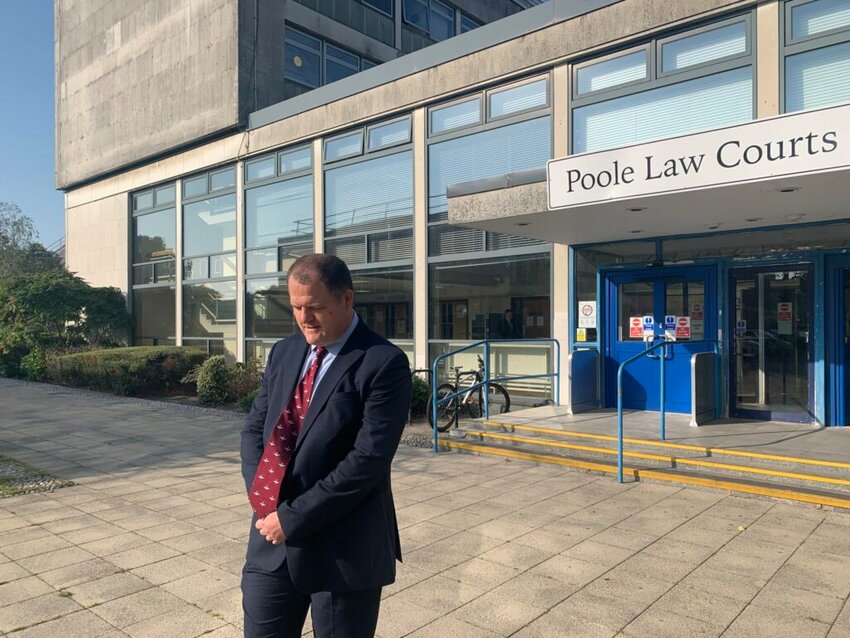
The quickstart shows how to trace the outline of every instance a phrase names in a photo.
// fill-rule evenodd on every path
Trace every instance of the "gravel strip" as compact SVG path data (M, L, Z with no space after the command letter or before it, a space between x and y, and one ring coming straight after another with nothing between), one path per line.
M63 487L73 485L72 481L54 477L44 472L4 456L0 456L0 498L40 492L50 492Z

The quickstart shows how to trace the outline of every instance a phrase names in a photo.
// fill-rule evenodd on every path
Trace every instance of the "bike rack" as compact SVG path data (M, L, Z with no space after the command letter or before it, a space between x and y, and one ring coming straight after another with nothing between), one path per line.
M678 342L672 340L668 340L662 336L661 341L648 347L643 351L626 360L619 365L617 375L617 483L623 483L623 393L622 381L624 369L629 364L644 356L659 360L660 370L660 440L666 440L666 416L665 407L666 397L665 362L669 357L667 347ZM680 344L693 345L707 343L712 345L715 356L719 359L719 342L715 340L680 341ZM719 380L720 368L719 364L716 368L717 381L715 385L716 401L715 405L719 407L720 403L719 398L720 384ZM664 348L662 354L654 354L654 350Z
M437 422L437 410L438 404L445 403L470 391L493 383L523 379L546 378L552 377L554 381L554 405L560 405L560 343L557 339L543 338L535 339L503 339L481 340L459 349L438 355L432 365L432 388L431 388L433 443L435 453L439 453ZM545 343L554 345L555 355L555 372L546 374L505 376L491 379L489 375L490 359L490 347L491 343L502 344L516 343L520 344ZM484 363L483 380L470 386L446 396L438 402L437 395L438 364L448 357L483 346L484 353L483 358ZM489 420L489 392L484 392L484 416Z

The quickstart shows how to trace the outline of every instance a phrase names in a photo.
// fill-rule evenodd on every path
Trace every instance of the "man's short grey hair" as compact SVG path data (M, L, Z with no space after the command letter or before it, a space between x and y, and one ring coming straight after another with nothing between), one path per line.
M353 290L353 283L349 269L343 260L333 255L317 253L303 256L297 259L289 268L287 274L287 280L293 279L304 286L319 281L332 293L336 295L341 295L347 290Z

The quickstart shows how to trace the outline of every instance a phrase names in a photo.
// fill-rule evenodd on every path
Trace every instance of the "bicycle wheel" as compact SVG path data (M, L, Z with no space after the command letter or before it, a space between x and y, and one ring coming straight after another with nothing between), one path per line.
M507 413L510 409L510 398L508 393L504 387L498 384L493 383L488 386L489 411L490 415ZM483 414L483 404L481 408Z
M437 430L441 432L447 431L455 422L457 418L457 397L443 403L439 403L443 399L455 392L455 388L450 384L442 384L437 389L437 398L438 402L437 411ZM433 408L433 398L429 395L427 410L427 414L429 425L433 426L433 420L432 416Z

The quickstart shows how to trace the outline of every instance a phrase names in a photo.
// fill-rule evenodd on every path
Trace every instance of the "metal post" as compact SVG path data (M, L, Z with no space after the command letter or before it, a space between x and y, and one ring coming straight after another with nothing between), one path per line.
M618 381L617 385L618 399L618 414L617 429L618 433L617 456L617 479L618 483L623 483L623 404L622 373L623 367L621 366L618 371Z
M665 363L667 351L667 344L661 347L660 368L660 439L664 442L666 435L666 418L665 409L666 393L665 370L666 368Z
M438 449L437 410L437 392L438 382L437 369L440 358L439 356L435 358L432 370L432 395L431 399L432 403L432 411L433 445L435 454L438 453L439 447Z
M489 411L489 379L490 351L490 345L488 340L485 340L483 345L484 349L484 386L481 387L484 394L484 411L485 419L489 420L490 416Z
M561 353L559 341L555 340L554 342L555 348L555 355L556 371L554 379L555 383L555 405L560 407L560 386L561 358L560 360Z

